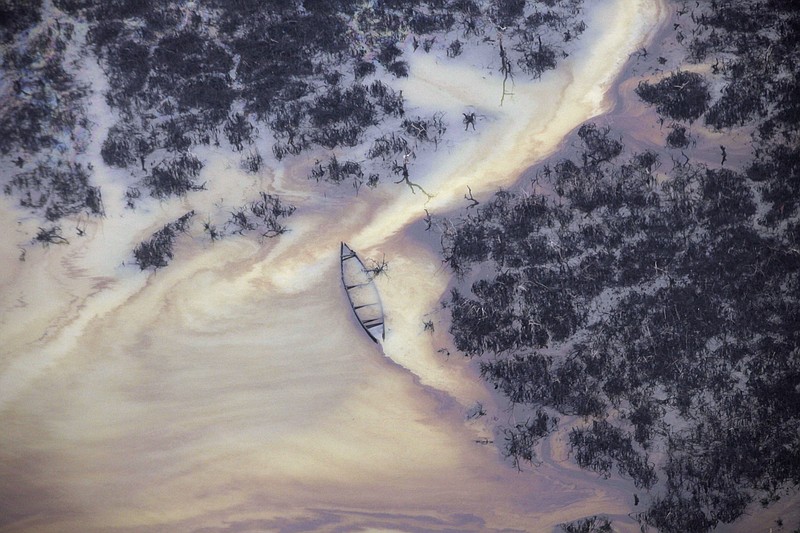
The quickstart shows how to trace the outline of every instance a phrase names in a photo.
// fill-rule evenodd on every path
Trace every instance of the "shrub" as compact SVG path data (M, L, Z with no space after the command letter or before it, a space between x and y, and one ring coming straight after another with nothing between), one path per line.
M202 189L202 186L197 185L194 180L199 174L203 166L197 157L189 153L183 153L169 161L164 161L152 169L151 174L144 179L144 184L150 188L152 196L162 199L171 196L181 196L190 191Z
M655 105L658 113L676 120L685 120L692 122L699 117L706 111L710 97L707 84L701 74L680 70L654 84L647 82L641 82L636 89L637 95L648 104Z
M133 250L135 261L139 266L142 271L149 268L157 269L167 266L170 261L173 257L173 249L174 241L178 233L184 233L188 229L188 225L191 219L195 215L194 211L190 211L174 221L165 225L165 226L153 234L148 240L141 243Z

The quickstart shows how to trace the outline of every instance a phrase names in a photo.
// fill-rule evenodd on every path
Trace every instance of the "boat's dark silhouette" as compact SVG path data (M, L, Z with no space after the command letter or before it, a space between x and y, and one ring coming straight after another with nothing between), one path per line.
M352 308L359 323L374 342L379 343L385 339L385 334L383 310L379 294L371 275L355 252L347 244L341 242L341 271L343 285L346 291Z

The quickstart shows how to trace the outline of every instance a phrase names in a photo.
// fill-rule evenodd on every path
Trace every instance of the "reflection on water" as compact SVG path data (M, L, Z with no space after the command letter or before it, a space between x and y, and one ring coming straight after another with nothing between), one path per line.
M469 105L483 117L477 132L442 145L414 163L415 180L436 196L431 199L390 184L359 194L305 181L303 168L286 168L255 183L238 173L229 155L207 150L209 190L173 203L144 205L135 212L111 212L68 246L29 250L23 263L16 245L36 221L21 223L6 203L2 215L7 237L0 245L3 268L0 372L0 527L22 531L122 530L345 531L360 528L389 531L542 530L559 522L598 512L609 514L630 530L630 487L624 482L603 482L571 466L557 440L545 449L544 463L533 473L518 473L501 460L495 447L474 442L487 436L487 428L464 423L465 412L476 400L492 406L492 397L465 361L436 352L448 342L443 330L424 332L423 321L440 322L436 304L450 281L433 249L420 243L409 230L429 210L437 214L462 203L468 185L476 196L513 183L525 168L554 149L569 130L603 110L604 89L660 18L658 8L642 0L620 0L597 7L583 50L535 85L517 81L513 96L499 107L499 78L415 54L404 92L413 108L442 109L457 117ZM120 262L129 249L166 222L191 209L222 212L265 186L298 207L286 235L263 243L236 237L211 244L199 235L179 241L174 263L152 275ZM352 315L338 277L339 242L345 240L365 257L386 255L391 272L378 280L388 320L384 352L366 337ZM97 172L104 190L122 194L112 171Z

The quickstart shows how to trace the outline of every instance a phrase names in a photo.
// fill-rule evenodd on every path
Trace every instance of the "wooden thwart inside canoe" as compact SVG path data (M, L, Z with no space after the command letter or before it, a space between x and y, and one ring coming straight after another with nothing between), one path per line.
M354 313L359 323L373 341L377 343L385 339L383 310L379 294L371 275L357 255L348 245L341 242L341 269L342 281Z

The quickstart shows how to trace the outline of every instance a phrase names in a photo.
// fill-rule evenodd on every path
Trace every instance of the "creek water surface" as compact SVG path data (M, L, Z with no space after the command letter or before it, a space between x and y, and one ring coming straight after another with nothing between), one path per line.
M451 280L435 248L417 238L426 210L437 215L463 205L468 186L477 199L514 184L525 169L555 151L569 131L609 108L608 92L632 52L642 46L664 17L662 5L642 0L587 2L587 29L579 50L535 83L516 79L512 94L500 104L501 82L498 72L418 54L410 57L412 76L400 86L415 113L442 111L453 121L450 135L435 149L417 155L411 177L433 196L386 182L374 191L318 184L305 179L313 158L273 167L254 179L238 170L235 156L218 149L202 152L208 189L168 203L146 202L134 211L123 209L124 177L96 162L95 178L104 191L108 211L102 220L76 220L87 232L67 245L28 249L22 262L18 246L36 226L3 198L1 259L5 273L0 300L0 531L482 531L503 530L546 531L560 522L596 513L611 514L621 529L638 529L628 517L633 498L628 483L602 480L573 466L557 439L546 447L542 466L520 473L503 460L495 444L478 443L499 420L466 423L465 414L476 401L492 407L493 397L466 360L439 351L447 346L446 321L438 303ZM251 198L263 189L298 207L284 236L263 241L233 237L212 243L198 231L177 241L174 262L152 274L124 262L134 245L185 212L220 213ZM339 280L339 241L347 242L363 257L386 258L390 271L377 279L386 312L386 341L382 347L372 343L355 322ZM99 138L112 121L102 101L102 82L97 80L94 113ZM467 108L479 116L476 131L460 132L460 115ZM439 326L433 335L422 327L427 319ZM100 153L97 138L88 152Z

